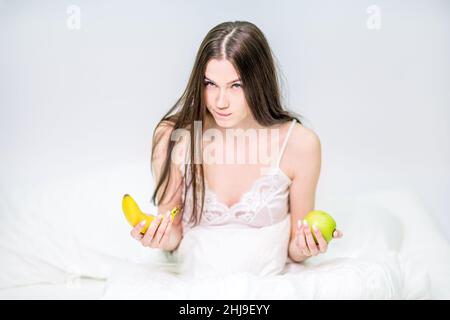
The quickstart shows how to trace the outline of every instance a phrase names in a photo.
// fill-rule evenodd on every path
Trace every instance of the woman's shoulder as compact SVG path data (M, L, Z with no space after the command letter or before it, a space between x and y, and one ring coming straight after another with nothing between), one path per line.
M172 132L175 124L176 123L168 119L164 119L157 123L157 124L154 130L154 136L158 138L163 137L161 136L166 136Z
M314 130L303 125L298 122L296 122L289 138L287 149L293 158L304 155L309 153L314 152L320 151L321 145L320 139L318 135Z
M155 150L158 150L158 153L165 153L166 152L170 142L174 141L172 152L174 152L177 157L182 157L185 153L189 144L188 131L183 129L175 130L175 122L170 120L164 119L158 123L155 129L152 141L152 145Z
M184 176L184 167L189 147L189 142L188 135L186 135L187 130L180 130L174 131L175 126L175 122L167 120L163 120L156 125L156 126L152 143L153 155L152 154L153 159L159 157L163 158L163 162L170 161L173 166L180 174L180 176ZM170 151L169 159L167 159L167 149L171 141L175 141Z
M170 138L178 140L179 140L181 135L184 141L184 137L189 130L189 127L184 127L175 129L176 121L176 119L172 118L168 118L160 121L156 126L154 130L154 140L158 141L162 138L165 140L169 140Z

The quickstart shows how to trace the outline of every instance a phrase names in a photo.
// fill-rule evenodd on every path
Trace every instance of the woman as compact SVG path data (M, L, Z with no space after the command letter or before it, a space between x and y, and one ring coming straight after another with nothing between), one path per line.
M175 250L191 227L198 225L211 225L218 226L232 224L258 228L274 224L282 220L290 213L290 228L288 256L291 260L298 262L327 251L327 243L318 229L313 226L308 226L304 216L314 209L315 196L321 165L321 148L319 138L311 129L305 128L294 114L283 109L275 66L270 48L264 34L252 23L240 21L222 23L210 30L200 46L190 78L184 93L158 124L153 135L152 168L157 184L152 199L160 214L153 222L144 236L140 232L142 226L136 225L130 234L145 246L171 251ZM270 143L271 147L268 158L253 163L232 161L222 162L223 158L236 160L229 156L237 151L249 157L267 150L260 146ZM224 137L238 137L243 132L251 138L248 144L235 146L234 139L224 139ZM169 218L169 211L177 205L182 209L172 222ZM185 164L175 161L179 155L188 157ZM339 239L343 234L337 229L332 236ZM198 162L198 152L199 148L201 156ZM203 161L208 157L214 161ZM314 241L313 232L319 242Z

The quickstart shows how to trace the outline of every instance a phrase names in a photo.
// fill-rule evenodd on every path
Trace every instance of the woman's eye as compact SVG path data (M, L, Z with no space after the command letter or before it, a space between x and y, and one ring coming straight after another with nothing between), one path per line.
M207 81L205 81L204 84L206 86L215 86L215 84L211 82ZM241 88L241 84L237 83L236 83L231 86L234 88Z

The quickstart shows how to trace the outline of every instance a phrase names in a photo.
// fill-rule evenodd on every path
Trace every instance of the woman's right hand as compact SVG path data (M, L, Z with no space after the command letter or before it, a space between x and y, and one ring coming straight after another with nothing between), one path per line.
M173 250L174 245L173 240L171 242L171 234L174 234L173 225L173 221L171 218L170 211L167 211L162 220L163 215L159 215L155 217L149 226L145 234L142 234L141 231L145 224L145 220L135 226L131 231L131 236L135 239L139 241L143 246L153 248L157 248L165 250Z

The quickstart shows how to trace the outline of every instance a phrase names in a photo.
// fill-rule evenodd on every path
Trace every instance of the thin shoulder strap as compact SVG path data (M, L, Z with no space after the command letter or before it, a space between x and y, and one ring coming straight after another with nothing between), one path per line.
M290 126L285 138L282 148L279 155L277 163L277 167L279 167L281 159L287 144L287 142L292 131L295 125L296 121L296 119L293 119Z

